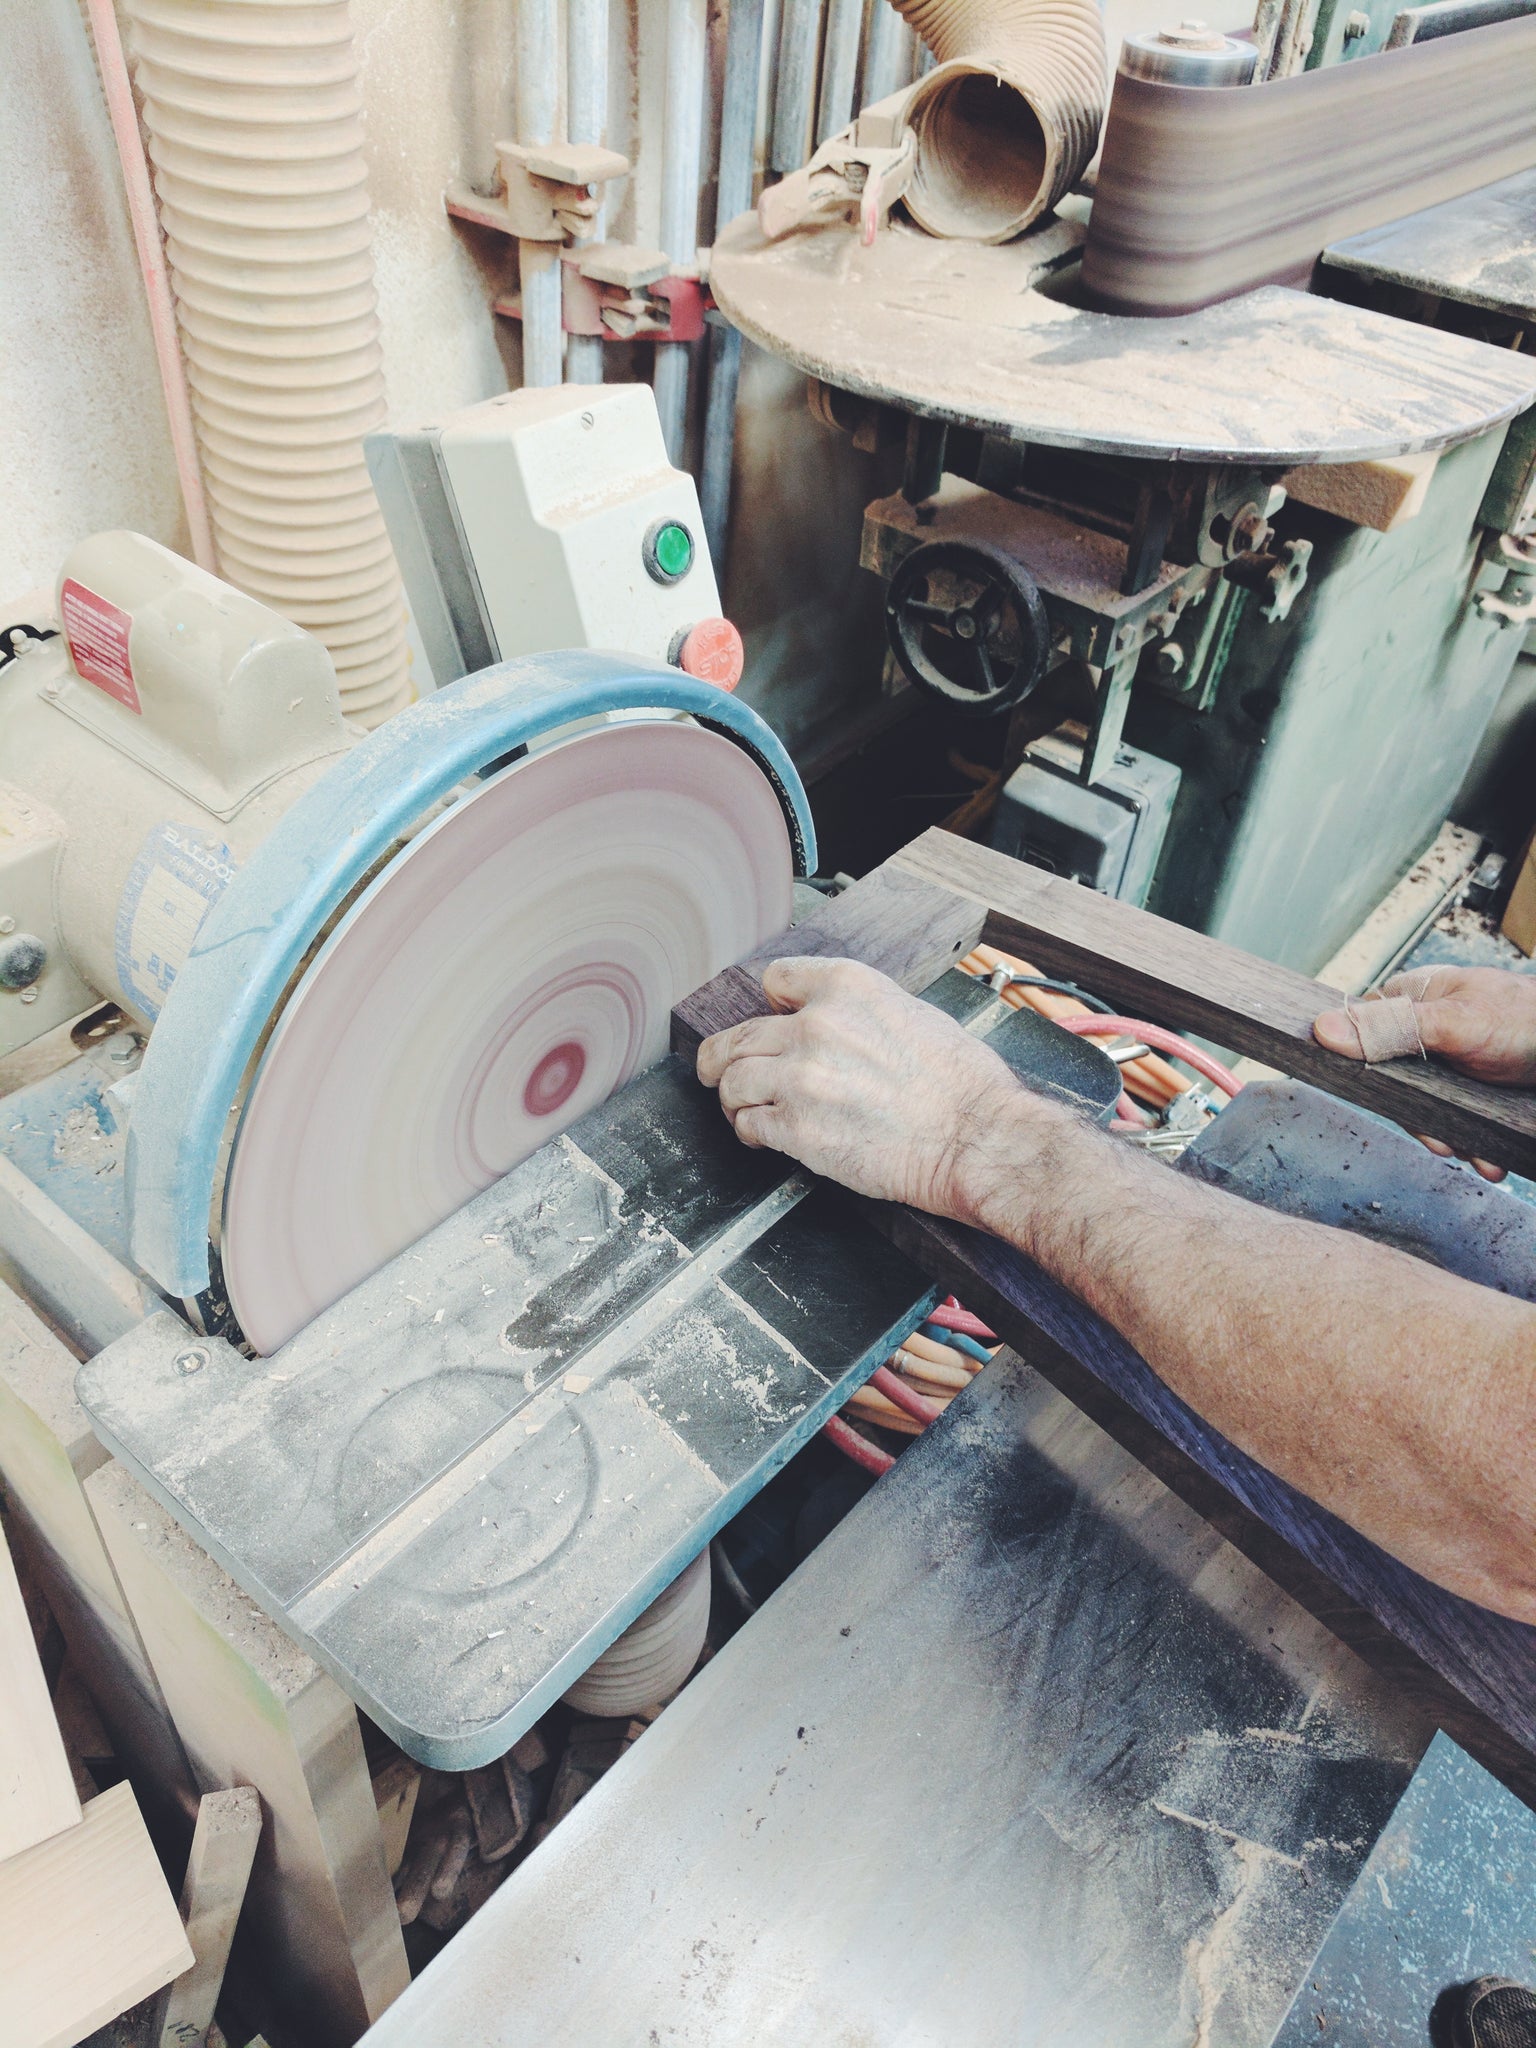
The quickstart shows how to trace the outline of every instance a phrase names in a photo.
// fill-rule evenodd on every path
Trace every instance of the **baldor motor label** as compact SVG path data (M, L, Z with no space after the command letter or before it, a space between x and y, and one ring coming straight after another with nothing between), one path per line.
M130 613L70 577L63 583L61 594L61 619L76 672L134 713L143 714L130 660L129 637L132 621Z
M158 1016L168 991L184 965L201 922L237 870L228 846L195 828L164 821L148 834L127 879L119 904L115 938L116 965L121 988L151 1021Z

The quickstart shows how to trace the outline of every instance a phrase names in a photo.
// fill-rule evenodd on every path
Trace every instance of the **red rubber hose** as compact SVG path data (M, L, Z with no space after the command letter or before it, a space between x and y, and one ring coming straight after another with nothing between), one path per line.
M942 1410L920 1395L887 1367L881 1366L871 1375L869 1383L895 1405L917 1421L927 1424L936 1419Z
M935 1325L953 1330L973 1337L984 1344L996 1344L999 1340L994 1332L977 1317L960 1307L951 1296L943 1305L931 1311L925 1320Z
M1064 1029L1082 1036L1129 1035L1153 1049L1180 1059L1211 1081L1230 1098L1240 1092L1243 1085L1224 1065L1173 1032L1143 1021L1122 1017L1090 1014L1081 1017L1073 1016L1054 1020Z
M870 1442L835 1416L823 1425L822 1432L831 1442L855 1463L878 1476L890 1470L895 1462L894 1457Z

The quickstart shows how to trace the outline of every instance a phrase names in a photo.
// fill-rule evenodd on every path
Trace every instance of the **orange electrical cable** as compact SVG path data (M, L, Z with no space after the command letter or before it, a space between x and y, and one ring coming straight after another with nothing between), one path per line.
M1152 1052L1121 1066L1121 1076L1127 1087L1160 1111L1191 1085L1175 1068ZM1054 1021L1093 1015L1088 1005L1053 991L1012 985L1001 992L1003 1001L1013 1008L1028 1007ZM978 945L961 963L962 969L983 980L998 968L1027 976L1038 976L1040 971L1028 962L990 946ZM1110 1040L1124 1034L1099 1032L1080 1034Z

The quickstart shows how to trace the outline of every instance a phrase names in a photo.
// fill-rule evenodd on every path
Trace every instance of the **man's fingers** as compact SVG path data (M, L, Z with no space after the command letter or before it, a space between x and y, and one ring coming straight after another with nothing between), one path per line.
M774 1105L757 1105L741 1109L732 1120L736 1138L751 1148L787 1151L786 1121L781 1111Z
M1476 1172L1487 1181L1497 1184L1507 1178L1507 1169L1474 1157L1470 1162Z
M752 1018L706 1039L700 1045L696 1060L696 1075L705 1086L718 1086L722 1076L733 1061L748 1057L770 1057L784 1050L790 1039L789 1020L777 1017Z
M1364 1050L1359 1031L1352 1016L1345 1010L1323 1012L1313 1021L1313 1036L1327 1049L1357 1061L1364 1059Z
M810 956L790 956L771 962L762 975L762 986L774 1008L783 1011L798 1010L815 998L857 987L862 980L874 984L886 980L875 970L851 960Z
M1445 1158L1454 1157L1453 1148L1442 1141L1420 1134L1415 1134L1422 1145L1438 1157Z
M776 1080L781 1064L779 1058L763 1056L749 1056L732 1060L721 1076L719 1084L719 1099L723 1110L732 1117L745 1108L773 1103L777 1096Z

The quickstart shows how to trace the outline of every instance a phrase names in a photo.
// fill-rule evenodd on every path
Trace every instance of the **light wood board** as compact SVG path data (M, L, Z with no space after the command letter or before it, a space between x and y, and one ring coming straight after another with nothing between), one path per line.
M81 1822L81 1808L9 1549L0 1529L0 1863Z
M127 1782L88 1802L79 1825L0 1864L0 2039L7 2048L70 2048L86 2034L160 1988L193 1963L192 1949Z

